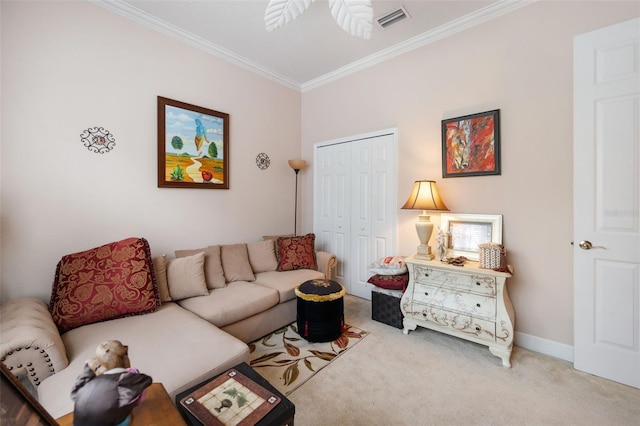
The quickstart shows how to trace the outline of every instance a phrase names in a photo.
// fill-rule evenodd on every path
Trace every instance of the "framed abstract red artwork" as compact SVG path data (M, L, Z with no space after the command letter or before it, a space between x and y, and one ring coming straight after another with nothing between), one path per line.
M454 177L489 175L500 175L500 128L499 109L450 119L442 120L442 156L443 178Z

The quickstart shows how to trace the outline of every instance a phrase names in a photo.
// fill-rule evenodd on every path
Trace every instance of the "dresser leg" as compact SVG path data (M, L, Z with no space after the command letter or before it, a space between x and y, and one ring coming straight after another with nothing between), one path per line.
M409 332L410 331L416 330L417 326L417 324L408 322L405 318L403 321L403 334L407 335Z
M511 355L511 349L509 348L505 348L493 346L490 346L489 349L492 354L502 359L502 363L504 367L509 368L511 367L510 357Z

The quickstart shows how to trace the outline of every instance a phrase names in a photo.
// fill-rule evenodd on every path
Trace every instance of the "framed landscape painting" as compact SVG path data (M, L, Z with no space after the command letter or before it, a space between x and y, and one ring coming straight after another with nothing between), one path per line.
M229 189L229 114L216 111L161 97L158 97L158 187L220 189Z
M499 109L450 119L442 120L442 158L443 178L454 177L489 175L500 175L500 126Z

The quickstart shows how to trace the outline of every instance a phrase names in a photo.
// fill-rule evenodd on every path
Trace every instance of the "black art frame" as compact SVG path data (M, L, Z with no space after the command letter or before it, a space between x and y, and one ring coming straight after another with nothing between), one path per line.
M500 109L483 112L449 119L442 120L442 170L443 178L490 175L501 175L500 138Z

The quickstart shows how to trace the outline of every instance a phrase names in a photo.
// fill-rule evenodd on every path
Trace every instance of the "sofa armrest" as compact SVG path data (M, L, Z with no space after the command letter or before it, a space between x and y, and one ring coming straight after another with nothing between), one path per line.
M316 257L318 265L318 270L324 274L326 279L332 279L336 267L337 259L335 255L327 252L321 251L316 251Z
M15 376L26 374L29 380L34 386L38 386L45 378L67 367L68 361L65 348L56 326L45 304L39 298L18 298L3 304L0 308L0 359Z

